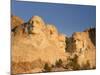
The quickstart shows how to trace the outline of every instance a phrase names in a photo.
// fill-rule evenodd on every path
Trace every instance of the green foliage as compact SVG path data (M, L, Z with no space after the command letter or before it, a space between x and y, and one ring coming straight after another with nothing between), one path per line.
M44 68L45 73L46 72L50 72L51 70L51 68L48 63L45 63Z
M63 62L60 58L57 62L56 60L55 66L58 67L62 67Z
M68 37L66 37L65 41L66 45L65 50L67 51L68 46L70 41Z
M52 64L51 67L54 68L56 66Z
M78 56L76 54L73 58L69 58L69 62L65 67L66 69L70 69L69 68L73 70L79 70L80 69L80 65L77 63L78 59Z
M66 37L65 43L66 43L65 51L71 53L75 52L74 51L72 48L73 44L72 46L73 42L73 40L70 36L70 38Z
M80 66L78 63L78 56L76 55L72 58L69 57L68 61L69 61L65 66L64 68L70 70L68 69L75 70L82 70L95 69L95 67L91 68L90 65L90 63L88 59L85 65L84 63L83 66Z

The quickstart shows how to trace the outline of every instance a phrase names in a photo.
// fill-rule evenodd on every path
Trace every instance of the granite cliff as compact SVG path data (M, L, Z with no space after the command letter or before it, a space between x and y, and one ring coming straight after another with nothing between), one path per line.
M50 24L46 24L43 19L39 16L32 16L30 20L28 22L24 22L22 19L17 16L12 16L11 19L11 29L12 35L11 33L12 39L12 43L11 41L12 47L12 72L13 74L24 73L30 73L48 71L59 71L70 70L87 69L92 69L96 67L96 42L95 44L96 38L96 33L95 28L89 28L82 32L75 32L71 37L67 37L63 34L59 33L55 25Z

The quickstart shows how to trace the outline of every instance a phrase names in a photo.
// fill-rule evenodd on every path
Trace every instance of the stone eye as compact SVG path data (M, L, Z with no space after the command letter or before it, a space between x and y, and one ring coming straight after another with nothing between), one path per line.
M50 29L50 33L52 36L53 33Z
M39 21L36 21L37 24L39 24Z
M34 23L32 20L32 25Z

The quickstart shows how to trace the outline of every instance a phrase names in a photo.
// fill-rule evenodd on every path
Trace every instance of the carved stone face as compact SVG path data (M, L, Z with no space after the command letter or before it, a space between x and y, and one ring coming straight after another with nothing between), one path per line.
M44 26L44 22L41 17L37 16L33 16L30 21L30 25L31 24L35 27L42 28Z
M40 30L44 28L45 27L44 22L41 17L37 16L33 16L30 20L29 23L33 25L33 31L31 32L36 33L40 33Z
M53 25L47 24L47 28L50 35L57 34L57 30L55 26Z
M74 39L73 40L73 44L75 47L75 49L79 49L83 47L83 41L78 38Z
M85 34L81 32L76 32L78 33L73 34L73 39L72 37L73 44L73 48L79 51L84 49L86 46L86 38L85 40L86 35Z

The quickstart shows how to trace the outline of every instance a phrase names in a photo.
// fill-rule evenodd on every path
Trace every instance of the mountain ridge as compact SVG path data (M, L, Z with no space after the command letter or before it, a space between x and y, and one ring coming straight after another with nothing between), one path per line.
M58 32L58 31L55 26L55 25L50 24L46 24L40 16L32 16L31 19L30 18L28 22L23 22L21 18L20 20L18 17L18 21L14 22L11 24L13 24L12 31L12 66L12 73L16 74L19 73L25 73L42 72L43 68L46 62L53 65L60 59L68 65L69 57L72 58L76 55L78 56L78 60L77 62L81 67L89 61L90 63L91 68L93 68L94 67L96 63L95 62L96 59L95 54L95 37L96 33L95 32L95 28L86 30L82 32L77 32L73 33L72 37L70 38L69 38L62 34ZM25 67L29 68L26 71ZM11 21L13 21L14 15L13 18L11 17L12 18ZM33 62L33 67L31 66ZM15 23L19 23L18 25Z

